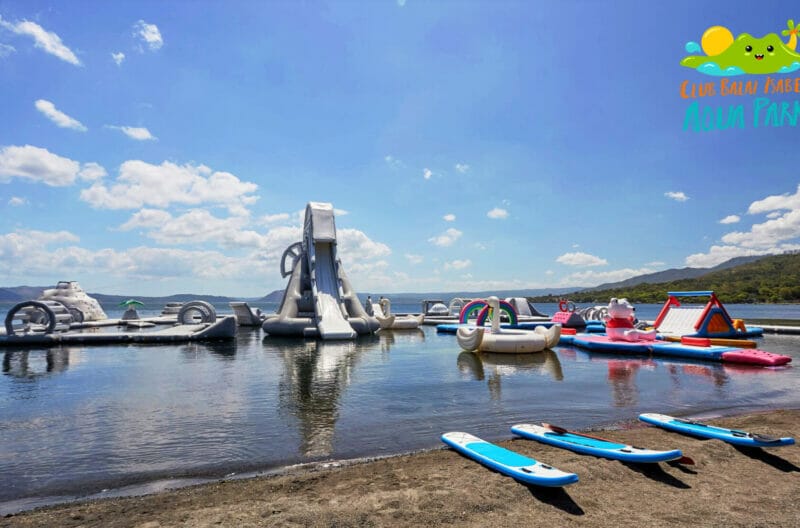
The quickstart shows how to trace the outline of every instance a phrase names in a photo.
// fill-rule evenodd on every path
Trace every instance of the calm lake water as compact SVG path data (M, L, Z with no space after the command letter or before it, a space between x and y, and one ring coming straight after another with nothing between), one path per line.
M748 410L800 407L800 371L797 367L757 368L699 362L600 355L569 347L524 356L462 353L453 335L437 334L434 326L417 330L380 333L351 342L324 342L264 337L260 329L240 328L235 343L77 347L20 351L0 349L3 358L0 395L0 514L39 504L165 479L224 476L279 468L298 463L386 455L441 446L438 435L449 430L465 430L491 440L511 438L510 425L523 421L546 421L572 428L611 426L646 412L701 416L736 413ZM732 317L800 319L800 305L728 305ZM800 363L800 336L765 335L759 348L792 356ZM638 318L654 320L661 305L638 305ZM419 310L417 305L393 307L396 312ZM540 305L539 310L553 314L555 305Z

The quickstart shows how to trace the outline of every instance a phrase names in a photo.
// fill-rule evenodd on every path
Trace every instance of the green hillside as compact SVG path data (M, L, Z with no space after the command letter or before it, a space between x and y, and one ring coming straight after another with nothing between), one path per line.
M722 302L729 303L800 303L800 253L787 254L765 257L754 262L723 270L712 272L699 277L654 284L645 283L629 287L589 291L579 291L561 296L576 302L589 303L607 303L611 297L624 297L635 303L660 303L666 300L668 291L714 290ZM560 297L551 295L542 297L531 297L532 302L557 302Z

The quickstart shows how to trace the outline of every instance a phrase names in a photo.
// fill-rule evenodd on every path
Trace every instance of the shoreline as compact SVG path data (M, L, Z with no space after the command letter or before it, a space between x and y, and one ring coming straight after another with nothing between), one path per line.
M492 471L444 447L375 459L307 464L286 468L273 474L226 479L145 495L86 500L52 505L0 518L0 526L150 526L177 525L386 526L451 525L469 526L506 525L521 522L551 522L558 526L663 525L791 526L800 524L800 506L795 499L800 486L800 449L797 445L769 450L747 450L716 441L700 440L654 428L633 420L603 431L608 438L655 449L679 448L696 461L695 467L671 464L634 465L585 456L523 439L508 439L496 443L580 476L580 482L563 489L531 488ZM800 409L783 409L708 419L709 423L769 434L800 437Z

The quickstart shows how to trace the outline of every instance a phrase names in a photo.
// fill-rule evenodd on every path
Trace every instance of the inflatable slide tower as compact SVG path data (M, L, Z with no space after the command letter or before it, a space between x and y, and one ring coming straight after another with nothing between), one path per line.
M306 208L302 241L289 246L283 254L280 267L282 276L290 278L277 314L266 319L261 328L270 335L316 337L326 340L355 338L357 334L369 334L379 329L379 321L366 313L344 272L337 256L337 241L333 205L325 203L309 202Z

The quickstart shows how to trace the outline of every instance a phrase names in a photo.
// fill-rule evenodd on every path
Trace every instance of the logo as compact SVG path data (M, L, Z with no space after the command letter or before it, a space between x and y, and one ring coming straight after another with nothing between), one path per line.
M800 94L800 78L786 75L800 70L800 55L796 51L800 25L796 26L793 20L787 20L787 28L780 33L789 39L784 43L776 33L770 33L758 39L745 32L735 38L729 29L719 25L710 27L703 33L700 44L689 41L685 46L686 52L691 53L680 61L680 65L708 76L721 77L718 81L694 82L685 79L680 86L680 98L693 100L684 113L683 129L698 132L743 128L798 126L800 119L800 100L786 100L774 101L767 96L785 96L789 94ZM736 97L751 96L750 105L736 104L717 106L701 105L698 99L713 97ZM751 76L744 81L734 78L742 75Z
M782 31L782 35L790 37L785 45L777 34L770 33L760 39L743 32L735 40L729 29L723 26L712 26L703 33L699 46L696 42L688 42L685 47L687 53L698 53L702 51L705 55L690 55L681 60L680 64L707 75L718 76L731 76L747 74L760 74L791 73L800 69L800 54L796 53L797 37L800 26L795 26L793 20L788 20L787 29Z

